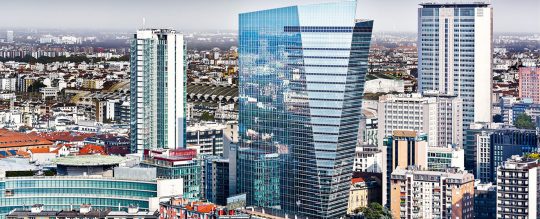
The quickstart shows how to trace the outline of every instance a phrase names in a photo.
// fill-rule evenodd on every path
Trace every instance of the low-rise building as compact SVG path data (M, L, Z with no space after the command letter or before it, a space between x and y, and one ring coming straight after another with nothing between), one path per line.
M381 182L371 178L355 177L357 178L352 178L348 204L347 214L352 214L356 209L369 206L369 204L375 202L380 203L381 199L382 187Z

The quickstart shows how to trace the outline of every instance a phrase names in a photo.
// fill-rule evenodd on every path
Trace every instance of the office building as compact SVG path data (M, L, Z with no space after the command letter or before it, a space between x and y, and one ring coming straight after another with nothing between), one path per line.
M497 209L496 205L497 195L496 186L491 183L482 184L478 183L480 180L476 180L475 184L474 203L474 212L475 218L480 219L491 219L496 218L496 213Z
M418 88L420 92L429 91L435 91L441 94L456 95L463 100L463 127L467 127L474 122L490 122L492 118L491 112L492 76L492 36L492 8L489 3L470 1L460 1L456 2L442 3L435 2L423 3L418 10Z
M13 43L14 41L14 31L10 30L7 30L6 33L6 42L9 43Z
M393 130L412 130L421 133L426 133L428 140L430 146L438 146L438 131L438 105L435 97L425 97L420 94L415 93L413 94L389 95L382 96L379 98L378 111L378 127L379 131L378 138L382 139L392 134Z
M465 169L471 172L475 175L475 179L479 179L482 183L491 182L490 165L490 138L491 134L502 127L501 124L495 123L473 123L465 131L464 152L465 150Z
M490 152L489 150L490 158L490 170L488 174L491 182L495 182L497 168L505 161L510 158L514 155L518 155L520 156L529 153L537 152L539 140L539 137L536 131L532 130L506 129L498 130L491 134L490 139Z
M519 98L524 99L528 99L532 100L536 104L540 104L540 67L519 67Z
M187 127L186 140L187 148L193 149L197 150L197 154L202 155L215 155L219 156L223 155L223 130L225 129L225 125L221 124L211 123L202 124L198 123Z
M237 161L237 193L246 193L248 205L269 207L313 218L339 218L346 213L359 122L364 80L367 69L367 64L373 21L356 19L356 1L342 1L334 3L287 7L239 14L239 88L240 104L239 131L240 137Z
M540 196L538 192L540 184L539 175L540 177L540 165L539 161L520 157L518 156L513 156L497 168L497 210L496 214L497 218L526 218L530 219L535 218L540 218Z
M185 61L185 47L182 35L173 30L165 29L142 29L137 31L131 43L130 66L131 75L130 80L131 97L130 102L131 119L130 123L131 149L132 153L141 153L145 149L164 148L172 149L185 147L185 128L186 124L185 117L186 84Z
M444 171L450 168L456 168L460 170L465 170L464 163L464 150L461 148L449 146L447 147L428 147L427 152L427 161L428 169L432 171Z
M201 198L202 181L201 177L202 173L201 161L196 158L197 154L195 150L189 149L176 149L174 150L145 150L144 152L143 159L140 164L141 167L156 168L157 172L157 178L170 179L182 179L183 197L190 200L197 200Z
M390 198L390 185L391 181L390 178L393 171L397 168L406 168L410 166L414 166L419 169L427 169L428 165L428 149L427 136L424 134L418 134L417 132L408 130L395 130L392 135L384 139L386 150L386 170L383 174L383 204L389 204Z
M383 169L383 151L378 147L374 145L368 145L364 146L357 146L355 152L356 156L355 157L353 171L363 172L382 173Z
M4 216L8 213L15 209L21 209L36 204L42 204L45 209L58 211L60 210L69 209L74 205L90 204L99 209L115 209L126 210L128 206L133 205L137 206L143 210L149 210L152 200L162 196L181 195L182 191L182 179L177 179L173 180L167 179L125 179L114 177L66 176L53 176L51 177L43 176L41 177L18 177L0 178L0 217Z
M454 95L431 94L428 92L424 92L424 96L431 97L435 97L437 104L437 118L438 122L437 127L438 131L437 135L438 139L437 144L432 146L445 147L449 145L454 145L461 148L463 147L463 104L462 99Z
M415 170L414 168L407 169L397 168L392 174L391 178L390 207L393 217L398 218L457 218L472 219L474 216L474 176L466 172L448 172L426 171Z
M230 195L229 190L229 160L217 157L214 157L205 159L205 174L204 193L207 200L213 203L223 206L227 206L227 199Z

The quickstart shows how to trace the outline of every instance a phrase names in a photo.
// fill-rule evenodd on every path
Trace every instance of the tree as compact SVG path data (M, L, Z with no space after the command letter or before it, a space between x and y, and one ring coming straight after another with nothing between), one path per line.
M27 89L27 92L39 92L40 90L40 88L47 87L40 81L35 81L34 83L30 85Z
M203 112L201 116L201 120L206 121L214 121L214 115L213 115L208 112Z
M370 204L369 205L368 207L364 207L358 208L353 211L356 213L360 213L367 219L392 219L392 217L391 213L380 204L375 202Z
M530 154L526 154L525 157L528 158L533 159L540 160L540 153L528 153Z
M518 115L514 124L517 127L515 128L524 129L535 129L535 125L532 121L531 117L528 115L524 113Z

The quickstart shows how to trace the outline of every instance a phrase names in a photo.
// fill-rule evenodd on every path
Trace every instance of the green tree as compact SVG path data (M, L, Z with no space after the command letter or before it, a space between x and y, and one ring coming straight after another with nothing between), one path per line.
M358 208L353 211L356 213L361 213L367 219L392 219L392 217L391 213L380 204L378 203L370 203L368 207L364 207Z
M208 112L203 112L201 116L201 120L206 121L214 121L214 115L213 115Z
M524 129L535 129L535 125L532 121L531 117L528 115L524 113L518 115L514 124L517 127L515 128Z

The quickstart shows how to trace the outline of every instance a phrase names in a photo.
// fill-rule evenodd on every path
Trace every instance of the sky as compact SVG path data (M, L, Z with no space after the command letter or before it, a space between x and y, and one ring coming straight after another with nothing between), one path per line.
M146 27L165 28L173 28L181 31L214 30L237 30L238 13L260 10L278 7L316 3L331 2L337 0L0 0L1 9L0 16L0 28L38 28L104 30L135 30L142 27L143 16L146 21ZM358 0L357 18L375 19L374 32L388 31L417 32L417 12L418 4L423 0ZM540 0L491 0L494 10L494 32L535 32L540 33Z

